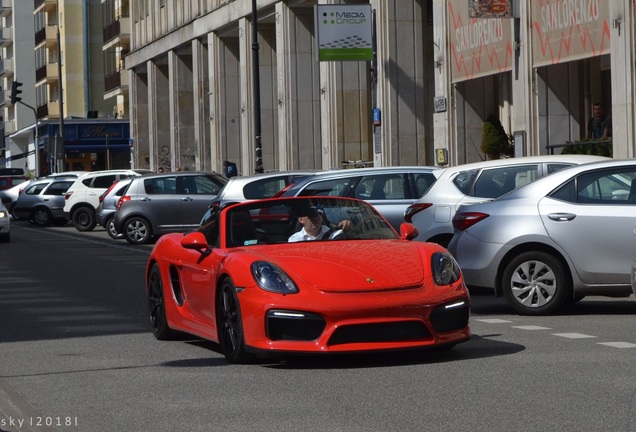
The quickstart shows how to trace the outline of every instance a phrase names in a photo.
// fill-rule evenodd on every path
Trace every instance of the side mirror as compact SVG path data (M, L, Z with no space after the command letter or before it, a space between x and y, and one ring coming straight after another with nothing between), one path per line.
M404 240L411 240L415 238L419 235L419 233L417 229L413 224L404 222L400 226L400 238Z
M197 231L186 234L182 239L180 244L186 249L191 249L196 250L203 253L209 249L209 245L204 235L200 232Z

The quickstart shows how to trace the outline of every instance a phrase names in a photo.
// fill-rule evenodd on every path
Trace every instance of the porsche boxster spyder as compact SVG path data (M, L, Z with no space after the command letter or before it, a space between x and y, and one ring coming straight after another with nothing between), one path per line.
M193 232L163 235L156 243L149 258L146 274L149 315L155 337L165 341L187 333L218 343L228 362L241 363L261 354L331 353L388 350L438 346L448 348L469 339L470 298L457 263L444 248L436 244L409 241L418 234L412 224L402 224L399 235L372 206L358 199L323 197L306 197L263 200L210 208L203 217L199 228ZM290 237L303 228L302 221L309 217L315 217L325 227L310 241L290 241Z

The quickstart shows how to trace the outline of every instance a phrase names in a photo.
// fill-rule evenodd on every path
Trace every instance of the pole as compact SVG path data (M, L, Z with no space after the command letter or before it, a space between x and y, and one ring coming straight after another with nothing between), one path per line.
M106 169L109 170L110 170L110 160L109 141L109 136L110 135L106 134Z
M252 55L253 99L255 142L255 172L260 173L264 172L262 157L261 128L260 75L259 72L259 48L258 37L257 14L257 4L256 0L252 0Z
M60 26L60 19L59 0L58 0L57 5L58 22L57 23L57 35L58 55L59 97L59 135L61 139L61 144L58 148L59 155L56 153L56 159L58 168L58 172L63 172L64 170L65 149L64 126L64 100L63 95L62 64ZM60 161L57 156L62 156Z
M33 111L35 119L34 145L35 169L35 178L38 178L40 174L39 165L40 165L39 156L39 125L38 121L37 110L32 106L21 101L16 102L25 106Z

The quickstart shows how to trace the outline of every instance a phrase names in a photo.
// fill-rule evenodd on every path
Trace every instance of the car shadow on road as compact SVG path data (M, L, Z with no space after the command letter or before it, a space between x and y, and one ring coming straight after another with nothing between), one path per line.
M462 343L451 349L435 348L400 350L392 351L336 354L277 355L266 358L258 357L250 365L279 369L347 369L389 367L418 365L465 361L515 354L526 349L523 345L495 340L498 335L473 335L469 341ZM209 356L190 359L178 360L162 363L163 366L181 368L200 368L224 366L231 366L222 356L218 343L195 339L184 341L210 352Z

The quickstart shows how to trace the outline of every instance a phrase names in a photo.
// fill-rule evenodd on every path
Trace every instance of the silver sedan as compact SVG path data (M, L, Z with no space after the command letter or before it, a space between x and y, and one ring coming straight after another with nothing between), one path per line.
M518 313L532 315L552 314L567 304L588 295L626 296L631 293L631 267L636 255L636 180L636 160L595 162L565 169L523 187L491 202L461 206L453 219L455 231L449 247L462 269L467 285L494 289L495 295L504 295L507 301Z

